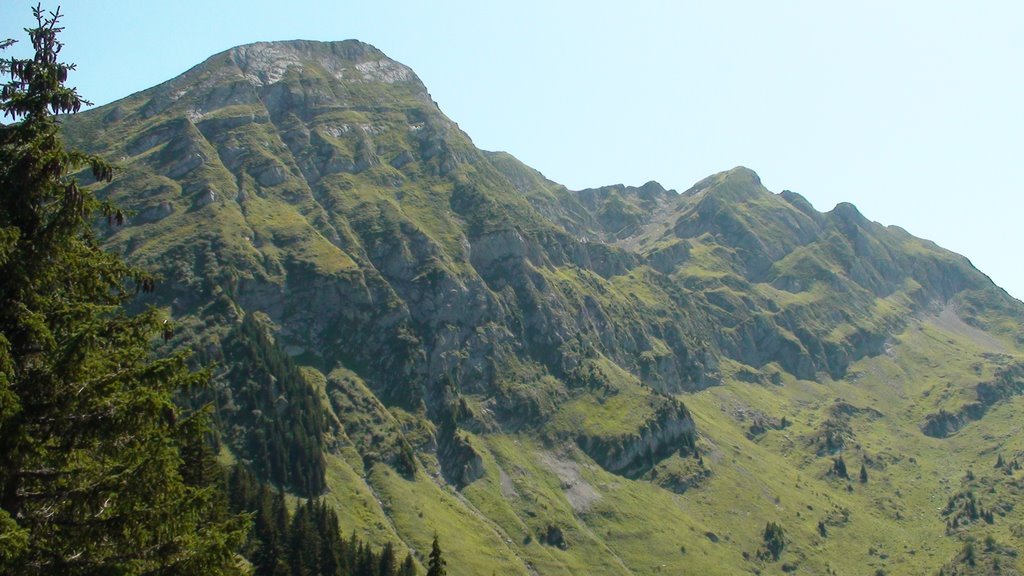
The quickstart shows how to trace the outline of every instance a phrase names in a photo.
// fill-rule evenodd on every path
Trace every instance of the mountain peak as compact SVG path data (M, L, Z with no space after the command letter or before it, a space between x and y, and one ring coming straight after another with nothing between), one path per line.
M868 221L861 213L856 206L848 202L839 202L833 209L831 213L845 221L860 222Z
M729 170L719 174L724 179L741 179L750 181L757 185L761 185L761 181L757 173L753 170L744 166L737 166Z
M389 83L419 81L411 69L389 58L374 46L355 40L328 42L301 40L274 42L261 42L239 46L228 50L229 58L243 73L246 78L255 85L266 86L280 81L290 68L306 69L311 66L316 66L339 80L350 82L380 82Z
M695 195L713 188L730 189L740 188L752 192L764 189L756 172L743 166L738 166L731 169L714 174L699 181L682 194L686 196Z
M252 107L251 113L259 117L263 108L273 116L288 109L292 112L352 108L388 107L398 101L432 110L436 108L425 86L410 68L388 57L372 45L355 40L325 42L305 40L291 40L241 45L221 52L173 79L112 105L113 112L106 117L110 121L126 119L133 106L129 101L145 103L138 110L141 121L163 114L185 116L194 123L220 110L228 110L227 115L242 113L238 105Z

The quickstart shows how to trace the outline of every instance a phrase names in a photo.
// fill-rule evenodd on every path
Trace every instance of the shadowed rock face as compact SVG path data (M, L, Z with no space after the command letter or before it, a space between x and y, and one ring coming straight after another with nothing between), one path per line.
M880 353L891 334L932 303L977 298L1020 312L1017 305L960 257L902 232L867 220L849 203L822 214L796 193L766 191L755 173L743 167L710 176L680 195L652 181L638 188L620 185L572 192L503 153L483 153L442 113L413 71L363 42L294 42L245 45L217 55L169 82L68 120L66 130L74 144L120 160L126 170L100 193L139 213L128 227L103 230L109 245L167 278L150 302L170 308L196 346L215 350L224 330L243 315L266 313L280 349L292 351L298 363L326 374L340 367L356 373L386 404L420 411L435 419L467 396L478 409L458 411L457 426L474 430L543 429L564 403L613 384L603 372L579 386L581 370L598 361L612 362L647 396L698 390L716 384L723 360L746 364L757 378L778 380L778 369L800 378L842 377L852 361ZM694 439L694 423L682 404L633 425L632 433L561 433L610 471L635 477ZM470 483L484 472L471 443L454 434L440 445L446 472L458 484ZM985 320L964 307L965 320L983 327Z
M670 403L656 413L652 419L644 424L636 434L615 438L587 436L580 436L577 440L578 446L607 470L630 477L637 477L650 470L656 464L672 453L679 451L685 455L693 451L696 433L693 421L689 413L682 405Z
M975 401L966 403L953 413L943 410L927 415L921 431L929 437L944 438L954 434L967 424L982 418L988 410L999 404L1024 393L1024 364L1017 362L998 369L991 380L978 383L974 387L977 398Z

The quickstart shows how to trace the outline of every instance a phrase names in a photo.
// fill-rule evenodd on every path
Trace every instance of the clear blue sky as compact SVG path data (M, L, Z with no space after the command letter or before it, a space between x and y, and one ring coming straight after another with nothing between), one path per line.
M640 184L652 179L682 191L706 175L740 164L755 169L773 192L788 188L804 195L821 211L841 201L854 202L869 219L896 225L965 255L1013 295L1024 299L1023 230L1024 195L1024 2L904 1L823 2L819 1L616 2L350 1L164 1L65 0L66 58L80 66L70 79L86 97L101 105L171 78L217 52L239 44L265 40L358 38L415 69L443 110L484 149L509 151L553 180L578 188L615 183ZM21 29L30 24L29 1L0 0L0 37L24 38Z

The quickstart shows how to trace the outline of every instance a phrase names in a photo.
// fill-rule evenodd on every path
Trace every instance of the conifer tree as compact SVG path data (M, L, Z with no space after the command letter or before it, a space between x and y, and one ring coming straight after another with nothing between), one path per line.
M443 558L442 553L436 534L433 540L431 552L429 556L427 576L446 576L446 562Z
M415 562L411 553L407 553L407 554L401 565L399 569L399 576L416 576L416 571Z
M763 533L763 539L764 553L760 555L765 559L770 558L777 561L780 557L785 546L785 534L781 525L774 522L768 522Z
M379 567L377 572L378 576L395 576L398 570L397 559L393 545L389 542L384 544L381 550L379 560Z
M868 473L866 467L864 463L862 463L859 474L859 481L862 483L868 483Z
M964 544L962 552L963 557L965 562L970 566L975 566L976 562L976 555L974 546L973 541L969 540Z
M123 308L138 290L152 291L153 277L101 249L90 223L103 213L115 224L123 223L124 215L80 186L73 175L84 168L97 180L111 181L114 169L101 158L64 147L57 115L76 113L85 102L65 82L73 65L60 62L59 13L35 8L36 27L27 30L35 55L30 59L5 59L0 70L6 77L0 98L4 124L0 124L0 574L133 574L140 573L219 574L234 570L234 553L244 534L244 521L228 514L210 479L201 445L203 414L185 414L173 403L173 395L205 383L208 374L188 371L185 353L155 358L150 344L162 325L155 309L131 316Z
M847 468L844 460L840 454L833 462L832 473L836 476L840 478L847 479L849 478Z

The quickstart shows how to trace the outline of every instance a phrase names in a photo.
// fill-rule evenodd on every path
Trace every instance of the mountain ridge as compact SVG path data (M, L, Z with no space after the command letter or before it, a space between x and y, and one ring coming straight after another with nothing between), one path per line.
M438 107L414 73L366 43L257 43L220 52L176 79L66 120L65 132L71 143L121 161L121 175L99 193L134 212L125 227L96 226L108 246L166 278L145 301L166 311L179 327L175 341L220 364L211 390L226 459L237 459L300 496L324 496L348 525L372 542L395 541L425 557L434 531L450 544L452 573L482 573L497 566L515 573L655 573L650 562L714 573L780 569L758 553L765 522L783 522L790 542L782 557L794 570L817 573L855 561L907 572L938 569L979 526L946 535L940 513L915 523L891 508L925 514L932 489L945 493L953 480L918 482L913 475L941 471L943 446L956 445L955 465L972 467L993 450L1024 451L1024 438L1010 431L998 442L983 437L1019 405L1015 362L1024 352L1024 305L1006 295L964 258L899 230L870 221L847 203L822 213L795 192L770 193L753 171L741 166L709 176L681 194L653 182L571 191L505 153L481 151ZM852 489L830 473L833 458L845 454L871 468L871 486ZM877 542L880 532L933 550L920 555ZM302 405L309 422L289 430L289 402ZM1008 519L992 528L1001 540L1020 543ZM819 535L817 520L846 536L833 540ZM997 496L1012 504L1019 496L1003 482ZM864 553L882 545L887 557Z

